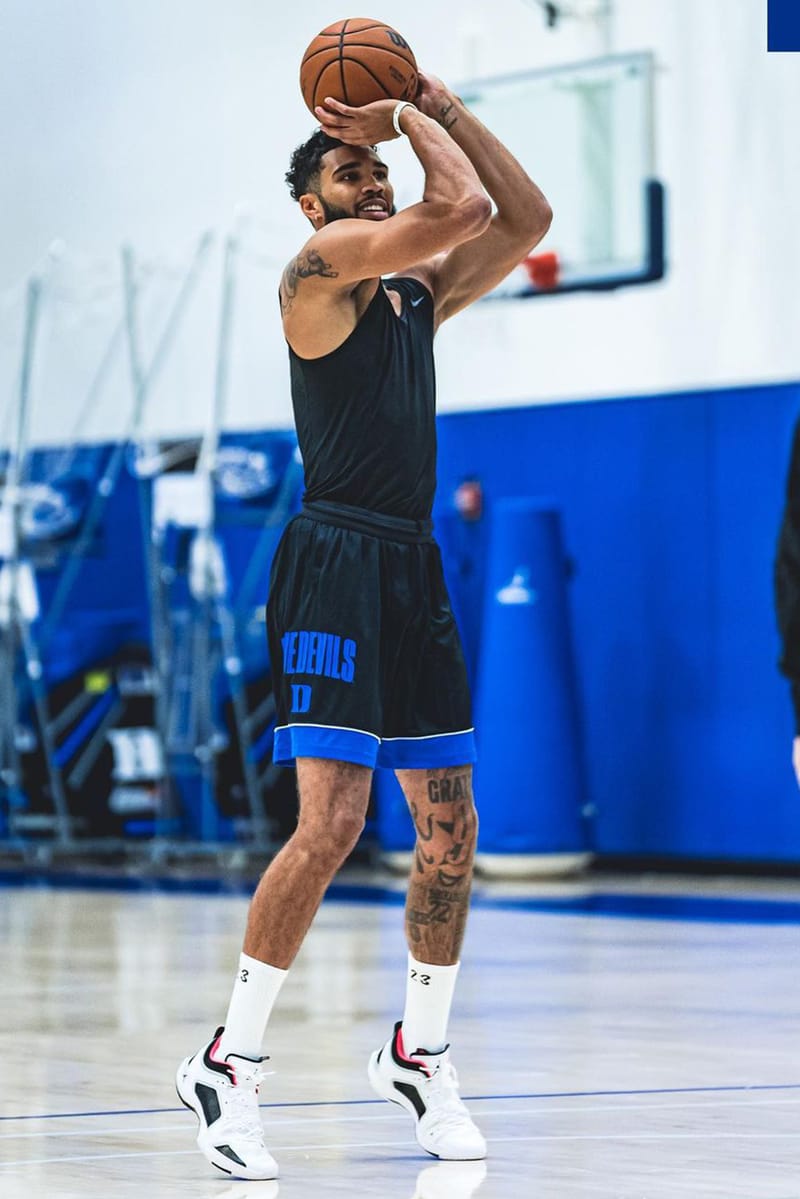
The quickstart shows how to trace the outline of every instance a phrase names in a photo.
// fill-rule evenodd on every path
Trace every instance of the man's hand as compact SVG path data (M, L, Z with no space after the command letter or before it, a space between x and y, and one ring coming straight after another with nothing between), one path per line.
M435 76L418 72L419 88L415 101L418 108L426 115L435 120L446 129L450 128L457 118L456 104L458 99L442 80Z
M793 743L792 761L795 774L799 787L800 785L800 736L795 736Z
M393 114L398 101L389 99L381 100L359 107L348 106L331 97L325 97L324 106L317 106L314 111L325 133L347 144L367 146L394 139L399 136L395 130L392 121Z

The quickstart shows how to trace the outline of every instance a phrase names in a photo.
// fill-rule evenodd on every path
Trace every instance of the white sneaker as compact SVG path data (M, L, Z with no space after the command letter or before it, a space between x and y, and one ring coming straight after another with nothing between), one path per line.
M449 1058L449 1047L435 1055L419 1049L408 1057L402 1042L402 1022L397 1022L391 1039L369 1059L368 1074L372 1087L378 1095L405 1108L415 1120L417 1142L429 1153L441 1159L457 1161L483 1159L486 1155L486 1142L459 1097L457 1076Z
M176 1082L178 1096L185 1106L196 1114L199 1124L197 1143L208 1162L229 1176L250 1180L276 1179L279 1173L278 1166L265 1146L258 1104L258 1087L264 1076L261 1065L266 1058L253 1059L229 1053L223 1061L215 1056L223 1028L218 1028L213 1041L192 1057L185 1059L178 1068Z

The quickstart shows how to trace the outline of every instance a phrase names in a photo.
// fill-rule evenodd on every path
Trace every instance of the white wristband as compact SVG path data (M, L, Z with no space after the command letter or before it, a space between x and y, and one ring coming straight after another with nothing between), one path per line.
M399 135L404 135L405 131L401 128L399 117L403 110L407 107L415 108L414 103L407 101L401 101L396 104L392 114L392 123L395 130Z

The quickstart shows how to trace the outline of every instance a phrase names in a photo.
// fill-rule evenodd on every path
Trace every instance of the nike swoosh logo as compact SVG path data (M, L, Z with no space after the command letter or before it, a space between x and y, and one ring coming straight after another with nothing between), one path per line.
M416 307L423 302L425 296L421 296L416 298L412 298L410 301L412 307Z

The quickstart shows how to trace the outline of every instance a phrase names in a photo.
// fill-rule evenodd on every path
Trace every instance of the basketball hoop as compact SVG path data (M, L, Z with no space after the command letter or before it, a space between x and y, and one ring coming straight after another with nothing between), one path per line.
M524 259L522 264L526 271L531 285L540 291L552 291L557 288L561 280L561 264L557 252L550 251L536 254L530 254Z

